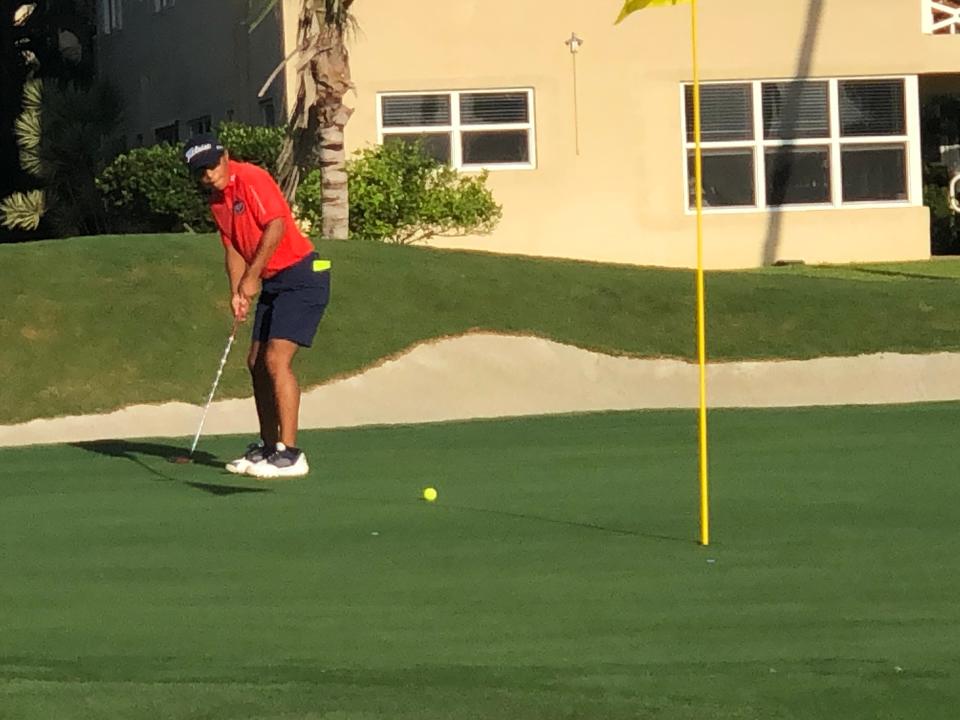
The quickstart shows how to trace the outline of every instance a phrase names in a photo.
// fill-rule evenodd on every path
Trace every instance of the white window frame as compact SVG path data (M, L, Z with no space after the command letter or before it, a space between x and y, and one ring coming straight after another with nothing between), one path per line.
M812 77L799 80L793 78L706 82L701 85L750 85L752 89L752 103L754 138L746 141L701 142L701 150L722 149L753 149L755 206L703 207L704 213L723 214L770 212L788 212L821 210L922 206L922 171L918 79L917 75L893 76ZM826 82L828 86L830 137L781 140L763 138L762 85L775 82ZM767 206L765 150L785 146L824 146L829 147L831 199L825 203ZM839 83L858 80L903 80L904 86L905 135L893 135L841 137L840 129ZM882 201L842 201L842 147L853 145L895 145L904 145L906 157L905 163L907 199ZM692 83L682 83L680 87L680 112L683 172L683 205L685 214L692 215L697 211L688 200L689 189L693 185L688 166L688 155L694 151L695 143L687 140L685 88Z
M535 109L533 88L494 88L434 91L379 92L376 97L376 111L378 143L383 144L385 136L393 134L437 134L447 132L451 134L451 149L450 166L456 169L466 171L483 171L528 170L536 169L537 161ZM526 130L528 134L529 161L522 163L499 163L467 164L462 161L462 132L493 132L506 130ZM523 93L527 94L528 112L528 119L526 123L460 124L460 95L465 94L499 94L501 93ZM423 95L450 97L451 123L446 125L383 127L383 105L382 101L383 97L416 96Z
M924 34L936 34L955 35L960 33L960 6L949 4L943 0L922 0L921 5L921 29ZM938 12L945 15L945 19L937 20L934 15Z
M104 34L107 35L120 31L123 27L123 0L100 0L99 6L101 15L100 27Z

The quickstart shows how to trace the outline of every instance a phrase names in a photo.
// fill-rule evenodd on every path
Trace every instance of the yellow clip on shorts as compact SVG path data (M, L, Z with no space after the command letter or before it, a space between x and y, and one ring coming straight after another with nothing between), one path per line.
M256 309L252 334L253 340L265 343L274 338L290 340L303 347L310 347L330 298L330 261L319 260L316 253L312 253L293 265L264 280Z

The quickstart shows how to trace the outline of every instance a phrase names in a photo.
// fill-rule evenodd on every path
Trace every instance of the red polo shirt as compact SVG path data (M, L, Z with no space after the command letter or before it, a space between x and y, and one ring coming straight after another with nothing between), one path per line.
M262 273L262 277L269 277L294 264L313 251L313 244L302 235L296 225L290 209L277 184L267 171L257 165L230 160L229 165L230 178L227 187L221 192L213 191L210 200L210 207L225 247L233 246L249 265L253 262L266 226L272 219L283 218L285 227L283 237Z

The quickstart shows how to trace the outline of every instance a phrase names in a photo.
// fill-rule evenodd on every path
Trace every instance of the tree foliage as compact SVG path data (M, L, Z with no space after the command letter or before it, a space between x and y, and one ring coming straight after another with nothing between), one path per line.
M12 230L18 229L32 231L37 229L45 212L45 193L39 190L24 192L16 192L0 201L0 214L3 226Z
M100 174L96 183L109 213L111 226L117 231L134 232L161 231L208 231L214 228L202 190L191 176L183 159L181 147L165 144L135 149L117 156ZM255 163L274 173L284 133L283 128L268 128L232 122L219 124L217 135L234 159Z
M258 164L275 175L277 171L278 160L285 138L284 128L250 125L237 122L223 122L218 125L217 132L218 139L228 149L233 159Z
M20 166L34 178L37 187L32 190L43 194L45 201L27 203L22 199L4 205L3 225L8 228L39 228L42 217L47 219L49 233L60 236L102 233L109 229L95 185L96 176L119 150L121 141L119 130L120 102L116 93L107 85L97 84L85 88L74 85L30 79L24 87L21 113L15 123ZM41 215L24 222L23 215L29 207Z
M180 148L167 144L160 144L149 147L136 148L115 158L99 176L96 183L110 215L112 227L121 232L165 232L189 230L206 231L213 227L207 206L182 157Z
M32 78L87 87L94 78L93 41L95 30L95 0L0 0L0 112L0 198L11 192L38 189L37 178L20 167L21 150L15 139L14 126L23 111L21 101L24 84Z
M501 217L501 209L486 186L487 174L469 175L459 173L424 153L421 145L402 142L393 142L360 151L348 164L348 171L351 201L350 229L352 237L402 244L408 244L428 240L432 237L490 233Z

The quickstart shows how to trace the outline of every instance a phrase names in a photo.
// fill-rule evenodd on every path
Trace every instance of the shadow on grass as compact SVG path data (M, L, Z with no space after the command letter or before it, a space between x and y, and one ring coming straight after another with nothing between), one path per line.
M960 278L941 275L936 275L894 270L887 270L879 268L871 268L856 266L851 266L849 269L853 271L867 274L914 279L932 280L954 282L960 282Z
M522 520L554 524L596 531L618 535L638 537L647 539L696 544L694 539L648 533L620 528L615 528L593 523L583 522L553 518L539 515L520 513L510 511L453 505L455 506L447 506L454 510L490 514Z
M459 512L493 515L528 522L545 523L617 535L686 544L698 544L696 540L690 538L642 532L637 530L611 527L595 523L584 522L528 513L522 513L496 509L462 505L453 505L445 503L438 503L437 508ZM381 498L374 500L368 497L335 493L324 493L325 497L362 503L375 502L379 505L389 504L400 506L408 506L412 503L426 503L421 499L398 499L388 500Z
M120 440L99 440L86 442L71 443L72 447L102 455L131 461L158 479L181 483L216 496L225 496L246 493L255 493L270 492L270 488L255 488L185 480L168 475L146 463L139 456L146 455L172 462L174 458L186 456L187 451L181 447L140 441ZM212 454L202 451L193 453L192 460L193 464L223 470L223 462Z
M271 492L270 488L264 488L260 487L254 488L249 487L206 483L191 481L185 481L185 484L189 486L216 496L226 496L238 494Z

